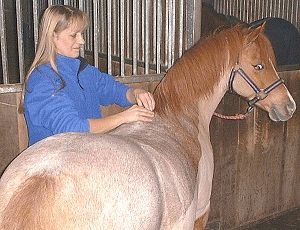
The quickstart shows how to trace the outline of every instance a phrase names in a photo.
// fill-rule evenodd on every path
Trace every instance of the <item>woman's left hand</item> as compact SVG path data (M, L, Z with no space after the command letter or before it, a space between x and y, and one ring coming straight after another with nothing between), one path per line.
M138 89L133 89L132 92L136 101L136 102L138 105L143 107L151 111L153 111L155 107L155 102L152 94L149 92L145 90L137 88Z

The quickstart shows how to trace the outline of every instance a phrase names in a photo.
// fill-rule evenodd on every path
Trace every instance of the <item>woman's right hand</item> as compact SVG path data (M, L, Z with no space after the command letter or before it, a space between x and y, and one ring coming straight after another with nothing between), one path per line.
M153 120L154 116L154 112L147 109L141 106L135 105L134 105L120 113L125 119L125 123L128 123L138 121L144 121L148 122Z
M105 133L112 130L117 127L125 123L129 123L137 121L143 121L148 122L153 120L154 116L154 112L147 109L141 106L135 105L134 105L129 108L119 113L102 118L94 119L89 119L90 131L90 132L95 133Z

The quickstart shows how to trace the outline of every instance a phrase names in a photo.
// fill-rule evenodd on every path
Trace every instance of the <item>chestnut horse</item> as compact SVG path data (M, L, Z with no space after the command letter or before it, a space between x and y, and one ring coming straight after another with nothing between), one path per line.
M214 167L212 146L210 140L209 125L213 114L221 99L229 88L247 100L251 109L255 105L268 112L271 119L275 121L285 121L291 118L296 108L295 102L274 69L274 55L270 43L262 33L263 26L253 29L248 29L237 26L220 32L200 42L184 53L167 72L165 76L154 91L156 105L154 122L125 124L107 134L69 133L56 135L43 140L25 150L8 166L0 181L0 229L45 229L49 230L84 229L194 229L203 229L209 212Z

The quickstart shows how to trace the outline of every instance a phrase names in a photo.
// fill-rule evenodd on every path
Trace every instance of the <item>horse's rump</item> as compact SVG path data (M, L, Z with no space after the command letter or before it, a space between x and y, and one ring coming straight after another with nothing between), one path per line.
M4 178L0 180L7 180L8 184L19 183L18 189L12 194L8 205L2 204L5 208L4 216L10 216L4 220L3 224L11 223L12 219L22 219L17 223L26 229L27 225L36 226L40 229L74 229L81 225L83 230L90 226L106 226L110 229L158 229L163 225L168 225L184 218L185 213L192 203L196 184L196 175L186 170L186 164L182 158L169 159L168 154L160 154L153 148L146 144L133 141L130 137L113 135L73 134L61 134L47 139L24 151L18 159L9 168L18 171L26 171L28 174L22 178ZM34 164L22 164L22 162L29 162L34 159ZM64 220L59 223L56 219ZM0 190L5 193L5 188ZM5 200L9 200L8 196Z
M1 229L5 230L12 229L32 229L33 225L37 227L34 229L51 229L56 222L52 215L42 215L47 213L51 213L51 208L53 204L55 193L55 179L48 176L43 175L39 175L28 178L13 195L10 200L8 204L4 210L2 217Z

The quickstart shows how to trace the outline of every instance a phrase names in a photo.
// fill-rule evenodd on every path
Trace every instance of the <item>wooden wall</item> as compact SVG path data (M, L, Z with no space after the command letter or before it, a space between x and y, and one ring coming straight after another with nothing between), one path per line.
M240 121L222 120L218 118L213 118L211 125L211 138L214 150L215 164L215 171L213 185L212 206L210 222L215 222L219 224L221 229L230 229L258 221L262 219L296 207L300 205L300 113L299 109L300 103L300 71L293 71L289 72L283 72L280 74L285 80L287 86L295 100L298 106L294 116L287 122L274 122L270 120L266 112L257 109L245 120ZM218 109L225 114L234 114L240 111L245 111L246 107L245 103L235 96L231 95L226 95L225 100L223 100Z
M257 109L245 120L239 121L222 120L214 117L211 124L211 137L213 145L215 158L215 171L213 184L212 203L210 219L210 223L218 225L222 229L233 229L291 209L300 205L300 113L299 108L291 120L287 122L272 122L264 111ZM0 95L0 168L1 173L6 166L26 145L27 135L23 117L17 113L18 93L6 93ZM300 70L295 71L286 71L279 73L286 81L287 86L299 107L300 103ZM246 110L246 103L242 101L236 96L226 95L217 110L225 114L234 114ZM152 90L158 82L144 82L136 85ZM121 110L116 106L103 108L105 115Z
M24 116L18 113L17 109L20 99L20 93L5 93L0 95L0 175L2 174L5 168L11 161L15 157L24 149L27 147L27 132L26 125L24 120Z

